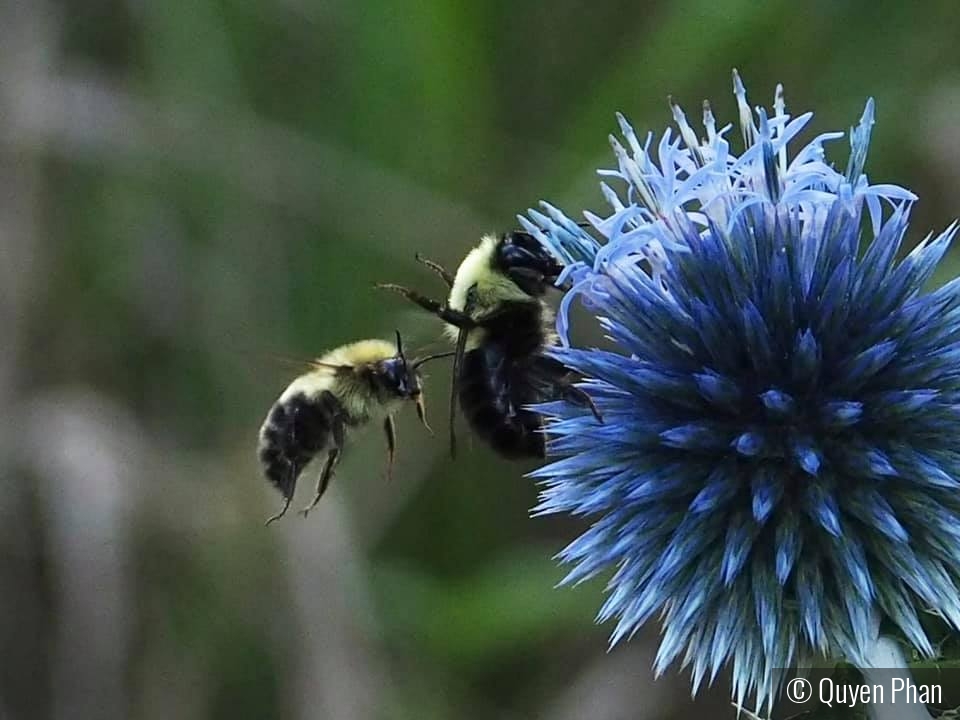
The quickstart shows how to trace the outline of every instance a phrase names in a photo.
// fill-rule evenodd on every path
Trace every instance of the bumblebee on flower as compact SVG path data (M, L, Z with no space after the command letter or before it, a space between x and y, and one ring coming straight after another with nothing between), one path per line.
M564 297L557 325L565 345L556 357L591 380L585 386L606 422L599 425L584 408L564 402L546 404L552 462L534 473L544 488L536 513L570 513L590 517L593 526L559 554L572 568L565 581L572 583L613 570L599 620L615 619L614 644L658 614L664 630L654 669L659 673L676 661L692 669L694 690L731 665L735 701L770 708L789 667L828 657L867 667L883 621L923 655L934 653L919 616L929 610L960 629L960 358L960 285L956 280L933 292L922 291L955 234L956 224L898 260L915 195L895 185L871 185L863 171L875 112L871 100L850 136L851 154L843 173L825 160L824 144L844 133L825 133L795 150L792 144L813 115L789 116L779 86L771 112L749 109L743 84L734 73L741 137L733 143L705 104L702 142L678 106L672 111L680 133L641 143L626 120L619 118L625 144L611 139L619 168L601 173L626 190L601 185L612 212L606 217L584 214L604 241L600 243L552 205L520 222L565 262L572 287ZM570 346L569 309L579 299L617 348L610 351Z

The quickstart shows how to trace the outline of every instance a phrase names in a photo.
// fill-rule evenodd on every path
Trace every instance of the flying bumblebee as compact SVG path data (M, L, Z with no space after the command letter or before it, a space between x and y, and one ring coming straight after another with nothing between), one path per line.
M326 489L342 454L347 430L381 419L387 442L387 478L391 476L396 447L396 434L393 416L405 399L415 402L419 419L427 428L419 367L429 360L452 355L448 352L427 356L409 363L404 356L400 334L396 333L396 346L381 340L363 340L334 349L310 364L311 370L293 381L271 408L259 432L259 456L266 477L283 495L284 503L280 512L266 520L267 525L283 516L290 506L299 476L308 463L322 451L327 450L313 500L302 512L305 516L319 501Z
M542 298L563 271L563 266L529 233L517 231L497 236L486 236L463 260L454 276L438 264L417 255L417 259L438 274L451 289L445 305L400 285L382 284L378 287L396 292L447 323L447 331L456 343L450 403L450 432L451 454L456 454L455 416L458 401L472 429L504 458L545 457L544 419L527 405L561 398L589 408L598 421L603 422L588 394L574 385L577 375L543 352L558 342L553 327L553 313Z

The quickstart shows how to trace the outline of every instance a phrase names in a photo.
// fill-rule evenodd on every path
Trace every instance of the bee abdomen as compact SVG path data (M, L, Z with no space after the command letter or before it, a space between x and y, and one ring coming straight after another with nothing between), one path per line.
M300 393L276 403L271 409L261 430L259 455L267 479L287 498L292 497L299 476L303 469L330 441L334 419L342 413L342 407L334 395L327 390L317 395L310 396Z
M516 378L511 382L510 363L496 345L488 344L465 353L461 370L459 398L463 413L474 431L504 457L512 459L527 458L543 458L545 454L545 439L542 433L542 417L536 413L522 407L539 399L526 392L528 388Z

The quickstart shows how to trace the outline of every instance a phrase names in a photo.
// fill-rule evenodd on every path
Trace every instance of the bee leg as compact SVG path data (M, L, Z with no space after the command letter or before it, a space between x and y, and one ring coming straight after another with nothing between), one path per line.
M395 456L396 444L396 431L393 417L388 415L384 421L384 428L387 440L388 456L386 478L388 482L392 479L392 474Z
M580 388L574 385L568 380L564 380L559 383L561 391L561 397L567 401L580 406L589 408L595 419L601 424L605 423L596 405L590 395Z
M327 488L341 456L344 442L345 430L341 417L334 417L332 429L334 446L329 451L318 481L315 495L310 504L301 511L301 515L306 517L313 508L317 505Z
M307 517L310 511L317 505L325 491L333 474L333 470L338 462L340 454L339 448L333 448L329 452L318 482L315 496L309 505L299 512L303 517Z
M290 505L292 500L292 496L288 496L290 497L286 497L284 503L280 512L272 516L265 521L265 526L268 526L285 515Z
M285 515L292 501L294 492L296 479L299 474L298 463L287 461L289 482L289 494L285 494L284 504L279 512L272 516L265 521L265 526L268 526Z
M448 427L451 458L455 458L457 453L456 420L458 398L460 390L460 376L462 369L462 362L465 351L468 332L464 329L460 329L457 340L452 373L451 389L449 401L449 414Z
M446 322L459 328L472 329L476 324L474 320L464 313L448 308L443 304L405 287L393 284L379 284L375 287L398 293L428 312L438 317Z
M448 287L452 287L454 283L454 275L449 272L440 264L426 258L419 253L416 253L415 257L417 261L429 268L439 275L447 285Z
M534 361L534 365L557 389L557 397L582 407L587 407L598 422L603 423L603 418L590 395L575 385L576 374L568 369L560 362L554 358L540 354Z

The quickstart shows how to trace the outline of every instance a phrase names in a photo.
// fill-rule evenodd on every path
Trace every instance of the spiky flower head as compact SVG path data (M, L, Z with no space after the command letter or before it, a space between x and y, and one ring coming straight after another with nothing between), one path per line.
M675 661L692 668L694 690L730 664L737 704L753 696L758 707L771 706L788 667L820 658L842 658L864 667L881 621L892 623L921 654L933 652L918 615L929 610L960 627L960 285L956 280L931 293L922 290L955 234L955 225L898 259L915 195L895 185L871 185L863 172L874 114L871 100L850 136L851 155L843 173L825 161L823 144L845 134L823 133L799 148L792 142L813 116L789 117L778 86L772 111L750 110L740 78L733 74L743 152L735 154L727 137L732 126L717 129L709 105L704 106L705 139L700 139L677 106L672 109L679 132L640 142L628 122L619 117L625 145L611 137L619 168L602 173L623 189L601 188L613 211L606 217L585 213L601 242L549 204L520 222L567 263L570 283L557 322L564 344L557 356L584 375L604 422L569 402L547 403L552 462L535 473L544 488L536 512L587 515L594 524L559 555L573 567L565 581L578 582L610 569L613 575L598 620L617 619L611 643L631 635L656 613L662 620L662 638L654 668L659 673ZM568 315L572 299L579 299L612 343L611 350L570 348Z

